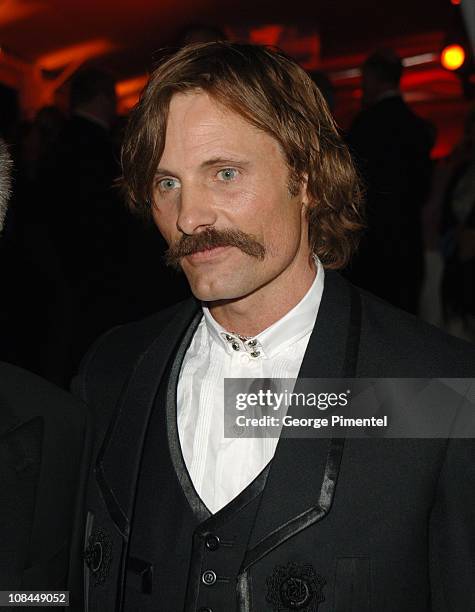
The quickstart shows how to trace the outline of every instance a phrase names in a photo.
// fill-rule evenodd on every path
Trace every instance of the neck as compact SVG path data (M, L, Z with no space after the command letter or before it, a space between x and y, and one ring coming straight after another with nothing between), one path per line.
M288 269L277 278L247 296L234 300L226 300L206 303L215 320L226 330L244 336L255 336L263 331L282 318L300 302L309 290L316 276L316 267L312 256L297 275L293 269Z

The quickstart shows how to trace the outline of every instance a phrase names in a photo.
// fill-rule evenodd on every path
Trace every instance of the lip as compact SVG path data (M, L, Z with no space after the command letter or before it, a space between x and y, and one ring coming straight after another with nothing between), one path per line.
M231 246L221 246L219 247L215 247L211 249L208 249L194 253L185 257L190 263L205 263L213 260L220 257L222 254L232 248Z

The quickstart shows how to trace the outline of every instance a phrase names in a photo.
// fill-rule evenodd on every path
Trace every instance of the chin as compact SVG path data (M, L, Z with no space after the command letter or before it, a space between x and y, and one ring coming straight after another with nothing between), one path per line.
M213 302L226 300L235 299L236 296L231 292L224 290L209 290L196 288L192 287L191 289L194 296L199 300L205 302Z
M239 289L226 284L222 280L218 283L190 282L190 287L193 294L198 300L206 302L214 302L218 301L239 299L245 295L245 291L239 291Z

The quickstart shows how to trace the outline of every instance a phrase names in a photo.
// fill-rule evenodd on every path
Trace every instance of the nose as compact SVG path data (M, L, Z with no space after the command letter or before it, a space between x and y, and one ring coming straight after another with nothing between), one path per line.
M182 188L180 196L179 211L177 222L177 229L184 234L190 235L204 230L212 226L216 223L217 215L210 198L206 193L205 190L201 190L195 187L191 188Z

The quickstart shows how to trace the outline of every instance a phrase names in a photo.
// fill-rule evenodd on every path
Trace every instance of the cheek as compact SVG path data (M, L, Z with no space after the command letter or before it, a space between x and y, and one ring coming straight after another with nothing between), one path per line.
M293 235L297 231L299 230L302 222L301 205L295 198L286 197L281 197L274 206L269 207L266 216L266 226L276 233L281 233L285 236Z
M263 226L264 235L268 244L269 252L271 252L276 256L294 254L299 247L302 239L302 229L304 221L300 211L300 206L298 202L294 200L287 199L278 211L273 211L273 214L269 216L267 224Z
M174 239L174 228L176 228L176 221L173 220L170 215L165 215L162 211L158 211L154 208L152 212L152 217L154 222L160 233L169 245Z
M262 215L265 204L265 195L257 190L249 187L245 189L229 189L224 193L220 193L216 194L213 204L216 210L218 210L222 216L230 221L249 223L258 223Z

